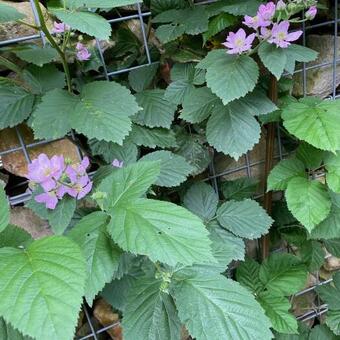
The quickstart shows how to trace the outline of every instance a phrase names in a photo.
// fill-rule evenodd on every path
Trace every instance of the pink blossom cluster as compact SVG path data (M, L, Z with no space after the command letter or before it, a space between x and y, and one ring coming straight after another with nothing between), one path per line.
M59 22L54 22L53 25L52 32L56 34L60 34L70 30L70 26L62 22L58 23Z
M243 28L241 28L235 33L231 31L223 45L228 49L227 54L240 54L252 50L252 45L256 37L261 41L265 40L270 43L282 48L286 48L294 41L300 38L302 34L301 30L289 33L290 21L286 20L274 22L277 12L286 10L286 5L284 1L280 0L276 5L272 2L260 5L256 15L253 17L246 15L243 22L244 25L256 31L256 33L252 33L248 36ZM316 16L317 10L316 6L311 6L305 14L306 19L311 20Z
M82 43L78 42L76 46L77 53L76 54L78 60L81 61L86 61L90 59L91 55L91 54L86 47Z
M40 154L37 159L34 159L30 165L29 163L27 177L30 181L30 186L40 185L44 192L35 196L36 202L45 204L46 208L51 209L55 209L59 201L67 194L70 196L79 200L86 196L92 190L92 183L86 171L89 165L89 159L86 157L79 163L71 165L64 161L64 157L55 155L50 160L46 154Z

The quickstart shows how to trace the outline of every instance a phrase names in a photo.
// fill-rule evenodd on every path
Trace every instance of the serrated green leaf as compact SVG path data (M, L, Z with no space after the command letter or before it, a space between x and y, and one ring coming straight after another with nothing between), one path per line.
M161 186L166 187L172 187L177 186L186 180L187 178L194 169L189 163L187 163L184 157L177 155L169 151L157 151L150 153L140 159L142 161L160 161L160 174L154 184Z
M29 63L32 63L38 66L43 66L43 65L48 63L55 59L58 55L56 50L52 47L51 46L41 47L34 45L27 47L13 51L19 58Z
M91 8L111 8L130 5L134 5L134 4L142 2L142 0L135 0L137 1L131 0L66 0L66 5L70 8L88 7Z
M331 239L340 237L340 208L334 205L332 205L331 210L327 218L318 225L311 231L310 236L313 239Z
M134 118L135 122L141 125L145 125L152 128L155 127L161 127L169 129L172 123L177 105L170 102L164 96L165 91L160 89L156 89L152 90L146 90L135 95L138 105L143 109L138 112Z
M323 244L329 253L336 257L340 257L340 238L336 239L323 240Z
M171 72L171 79L173 82L180 81L187 81L191 84L196 85L201 85L205 83L205 71L201 69L196 68L197 63L177 63L172 67Z
M184 96L183 103L182 102L183 109L179 117L191 123L199 123L209 117L214 110L216 106L221 105L221 101L216 95L212 93L210 89L206 87L199 88L195 88L190 91L188 95Z
M125 140L122 146L112 142L100 141L93 139L89 141L89 145L93 154L96 155L101 155L107 163L112 163L114 159L118 159L119 161L123 161L123 164L126 165L132 164L137 161L138 153L138 149L135 144L134 144Z
M335 153L337 154L330 154L325 157L324 161L325 167L327 171L326 175L326 179L328 187L334 192L336 193L340 193L340 152Z
M220 97L225 105L235 99L241 98L254 89L257 83L259 72L256 62L248 56L244 55L240 56L236 56L228 55L225 50L220 49L209 52L208 55L196 66L207 70L206 76L207 86L219 97Z
M232 14L236 16L250 15L252 16L256 15L259 6L262 2L259 0L244 0L241 2L237 0L230 0L226 1L222 0L207 6L207 11L209 16L211 16L224 12Z
M297 102L293 102L287 105L283 110L282 115L284 127L292 134L300 139L305 141L317 148L334 152L340 149L340 136L338 132L340 128L340 119L339 103L336 101L322 101L316 98L309 97L301 99Z
M53 231L57 235L62 235L69 224L73 216L74 212L76 208L76 200L70 197L66 197L59 201L58 205L54 210L46 208L44 204L39 203L35 201L34 197L43 191L37 190L33 193L33 197L27 202L26 206L35 212L39 216L43 219L48 221Z
M160 164L157 162L140 162L118 169L105 178L98 187L97 192L107 194L104 198L98 198L97 201L99 205L103 207L103 209L108 210L112 209L117 204L123 205L128 202L141 197L156 180L160 172Z
M181 104L186 99L184 98L189 97L193 94L192 93L195 88L188 80L177 80L179 81L172 82L166 89L164 97L169 101L177 105Z
M167 24L166 25L162 25L157 28L155 32L156 37L164 44L165 44L174 40L183 35L185 31L185 27L183 25L179 25Z
M156 14L160 13L173 9L179 9L183 8L188 7L188 3L184 2L181 0L152 0L151 3L151 9L152 13Z
M7 247L21 247L26 246L32 242L33 240L32 236L27 232L19 227L15 226L16 225L9 224L4 230L0 232L0 248Z
M325 324L321 324L323 325L317 325L313 327L310 333L309 340L337 340L340 338L334 334Z
M285 67L287 63L287 55L284 48L279 48L274 44L269 43L265 42L260 45L258 53L262 62L267 69L278 79L280 79L284 71Z
M200 219L185 209L174 204L167 202L144 199L140 199L117 205L110 213L112 218L108 228L108 230L113 239L122 249L137 254L146 255L153 261L159 261L173 266L177 263L190 265L194 263L214 262L215 261L211 253L208 233Z
M27 336L23 336L18 330L14 328L9 324L5 322L3 318L0 318L0 339L9 340L31 340L33 339ZM0 6L0 11L1 9L1 4Z
M233 25L237 22L237 18L234 16L227 13L220 13L220 14L210 20L208 25L208 29L207 31L203 33L203 37L204 45L208 39L214 36L222 31L228 27L229 27Z
M179 340L181 332L181 323L178 317L175 305L171 296L161 291L162 280L156 280L153 278L142 278L135 281L129 292L127 299L127 305L124 312L124 316L122 324L124 339L129 340L141 339L160 340Z
M119 259L122 253L122 252L113 242L107 232L106 229L109 219L108 215L102 212L94 212L84 217L80 221L68 234L68 235L83 251L86 256L87 268L88 272L85 289L85 296L87 303L91 306L94 298L99 291L103 289L105 283L110 282L114 273L118 269Z
M293 74L295 70L295 66L296 62L305 62L305 63L313 61L317 58L318 54L319 53L305 46L303 46L294 44L290 44L285 50L285 51L287 58L287 62L285 66L285 69L291 74Z
M152 64L133 70L131 70L128 77L129 83L133 90L137 92L140 92L147 89L151 85L154 78L157 72L159 65L160 64Z
M248 113L242 111L237 103L232 103L213 113L209 119L207 125L206 133L208 142L212 146L218 151L231 156L236 159L248 151L252 149L255 144L259 141L261 132L260 125L253 116Z
M286 192L286 197L288 208L296 219L306 227L309 232L310 232L329 215L331 208L331 200L329 194L325 185L315 180L310 181L306 178L300 177L295 177L289 181Z
M66 135L72 128L70 119L72 112L78 103L78 98L65 90L59 89L55 89L48 92L42 97L42 101L38 105L32 116L32 127L34 132L35 138L39 139L60 138ZM53 129L50 129L51 125L53 125ZM54 114L58 111L58 115Z
M305 166L301 161L296 158L292 158L290 159L282 160L272 169L267 180L268 191L273 190L285 190L287 187L290 180L295 177L306 177Z
M306 168L310 169L314 169L318 168L321 164L322 163L325 152L322 150L320 150L307 143L303 142L299 146L296 152L296 156L299 160L303 162Z
M97 38L101 40L109 40L111 33L111 27L107 20L97 14L86 11L77 11L59 8L51 8L50 10L58 19L67 24L72 28L81 32Z
M53 64L46 64L41 67L35 65L31 65L24 71L23 76L26 82L30 87L32 91L36 94L43 94L54 89L58 88L62 89L65 85L65 74L57 69L57 67Z
M243 262L237 267L236 276L237 281L243 286L249 289L253 292L257 294L262 291L264 287L259 278L260 264L254 260L250 258L247 257L245 261Z
M307 277L307 270L304 264L294 255L281 253L274 253L262 263L260 268L259 277L265 288L274 292L285 295L290 295L297 292L304 287Z
M238 236L250 239L258 238L262 235L267 233L273 222L271 218L259 204L253 200L248 199L238 202L232 200L221 205L217 212L217 219L222 226Z
M336 336L340 336L340 309L336 309L338 310L330 310L327 312L326 323L331 330Z
M237 201L242 200L246 198L251 198L256 192L259 182L258 180L254 178L244 177L243 178L239 178L235 180L228 181L224 181L222 184L222 192L224 196L227 200L235 200Z
M2 3L0 5L0 23L19 20L25 18L25 15L21 13L15 8L6 4Z
M201 218L205 221L209 221L215 216L219 200L217 194L211 186L205 183L197 183L192 185L186 193L183 199L183 205L189 210Z
M23 88L18 86L12 81L6 78L0 78L0 95L1 99L0 104L0 129L3 129L7 127L12 127L24 121L30 114L32 110L34 101L34 96Z
M312 272L319 270L320 268L323 264L325 260L325 252L319 242L306 240L302 245L299 250L300 250L300 256L302 260L307 266L309 271Z
M8 202L6 194L2 185L0 181L0 232L4 230L8 225L9 223L9 202Z
M260 306L255 300L251 293L237 283L220 275L208 275L197 273L196 276L181 278L174 283L173 290L176 306L179 312L179 317L189 331L192 336L198 340L225 339L240 339L244 340L267 339L271 339L272 335L269 329L271 325Z
M5 321L10 323L24 334L39 340L69 340L73 336L83 296L86 272L85 262L78 246L73 242L64 237L56 236L45 238L35 241L26 249L4 248L0 249L0 295L1 299L0 312Z
M116 143L121 144L131 129L131 121L130 117L139 111L138 105L128 89L117 83L105 81L96 81L87 84L83 87L79 103L73 108L73 112L70 118L72 126L77 132L85 134L88 138L95 138L99 140L111 141Z
M265 311L265 313L270 320L272 324L273 329L281 333L290 334L298 334L298 326L296 318L289 312L291 305L288 299L279 294L274 294L268 291L262 293L258 296L258 300L261 305Z
M173 130L170 130L162 128L154 128L152 129L134 124L133 123L132 130L130 133L128 138L134 143L139 146L143 146L151 148L155 148L157 147L164 148L173 148L177 146L176 138Z

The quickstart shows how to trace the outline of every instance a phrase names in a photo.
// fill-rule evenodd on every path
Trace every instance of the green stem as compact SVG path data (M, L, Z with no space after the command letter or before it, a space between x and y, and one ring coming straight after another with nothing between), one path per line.
M5 58L1 56L0 57L0 65L2 65L9 69L10 70L18 74L21 74L22 72L22 70L16 65L10 61Z
M27 26L36 30L40 30L40 27L39 27L35 25L33 25L21 20L17 20L17 22L23 25Z
M61 58L66 77L68 89L69 92L72 93L71 78L69 69L65 54L60 48L50 33L46 25L42 11L38 0L34 0L34 3L36 7L40 22L41 28L46 37L51 44L57 51Z

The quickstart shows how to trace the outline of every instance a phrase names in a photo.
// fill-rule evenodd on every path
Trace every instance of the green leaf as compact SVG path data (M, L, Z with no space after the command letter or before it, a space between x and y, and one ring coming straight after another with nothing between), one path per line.
M76 244L64 237L56 236L45 238L35 241L26 249L4 248L0 249L0 313L6 321L10 323L25 335L29 335L37 340L70 340L73 336L83 296L86 272L84 260L79 248Z
M261 3L261 0L244 0L241 2L237 0L230 0L226 1L222 0L212 4L207 7L208 16L212 16L224 12L232 14L236 16L241 16L248 15L255 16Z
M68 234L71 239L76 242L83 251L86 256L88 274L85 289L85 299L91 307L93 300L98 292L101 291L105 284L111 281L114 273L118 268L119 260L122 252L113 242L107 232L106 229L109 219L108 215L102 212L94 212L84 217L80 221Z
M265 41L262 45L261 43L258 53L262 62L267 69L279 80L284 72L285 67L287 63L287 56L283 48L279 48L274 44L270 44Z
M323 240L323 244L329 253L336 257L340 257L340 239L330 239L328 240Z
M24 121L31 113L34 101L34 96L23 88L18 86L12 81L6 78L0 78L0 95L1 99L0 104L0 129L3 129L7 127L12 127Z
M73 216L74 212L76 208L76 200L70 197L66 197L59 201L58 205L54 210L46 208L43 204L36 202L34 198L37 194L41 193L43 191L37 190L33 193L33 197L27 202L26 206L35 212L39 216L43 219L48 221L52 229L55 234L59 235L63 234L65 230L68 226Z
M301 99L297 102L293 102L287 105L283 110L282 115L284 127L292 134L300 139L305 141L317 148L334 152L340 149L340 136L338 132L340 128L340 116L339 103L336 101L322 101L316 98L309 97Z
M325 260L325 252L323 248L319 242L306 240L302 245L299 250L300 250L300 255L303 262L308 266L308 270L311 272L318 271L323 264Z
M25 15L21 13L15 8L6 4L2 3L0 5L0 23L19 20L25 18Z
M139 146L143 146L151 148L157 148L155 147L166 148L172 148L177 146L176 138L173 130L170 130L162 128L154 128L152 129L134 124L133 123L132 130L130 133L128 138L134 143Z
M285 51L287 58L287 62L285 66L285 69L291 74L293 74L295 70L295 65L297 61L299 62L303 62L305 63L313 61L317 58L318 54L318 52L304 46L294 44L290 44L285 50Z
M157 64L152 64L133 70L131 70L128 77L129 83L133 90L137 92L140 92L149 88L153 81L157 72L159 65Z
M135 122L141 125L145 125L152 128L155 127L161 127L169 129L172 123L177 105L170 102L164 96L165 91L160 89L155 89L153 90L146 90L142 92L136 94L136 98L138 105L142 107L142 110L138 112L134 118Z
M176 340L180 339L181 329L181 323L178 317L175 305L171 296L161 291L162 280L156 280L153 278L142 278L135 281L134 285L130 290L127 299L127 305L124 312L124 316L122 324L124 339L129 340L141 339L164 340Z
M219 97L220 97L225 105L235 99L245 96L246 94L254 89L258 79L259 73L258 66L254 60L248 56L244 55L240 56L234 56L226 54L225 50L221 49L210 51L208 55L196 66L207 70L206 77L208 87Z
M237 22L237 18L234 16L227 13L221 13L209 21L208 29L207 31L203 33L203 39L204 45L208 39L212 37L219 33L225 29L233 25Z
M181 156L175 154L169 151L157 151L150 153L141 158L141 161L160 161L161 168L160 169L160 174L154 184L161 186L166 187L172 187L177 186L186 180L187 178L193 170L193 167Z
M255 144L259 141L261 131L260 126L256 119L248 113L243 112L237 103L232 103L228 105L213 113L209 120L208 120L206 133L208 142L218 151L231 156L236 159L248 151L252 149Z
M66 5L70 8L88 7L89 8L108 8L110 9L116 7L131 5L142 2L142 0L135 0L137 1L131 0L66 0Z
M94 156L95 155L101 155L106 162L111 164L115 158L120 161L124 161L124 165L134 164L137 160L138 154L138 149L135 144L134 144L125 140L122 146L112 142L100 141L93 139L89 141L89 145Z
M269 329L271 325L260 306L255 300L251 293L237 283L220 275L210 275L208 276L203 273L198 273L192 277L180 277L175 282L173 288L173 293L180 318L192 336L198 340L225 339L271 339L272 335Z
M9 202L8 202L6 194L2 185L0 181L0 232L2 231L8 226L9 222L9 214L10 216L9 209Z
M340 310L338 309L336 310L329 310L327 313L326 323L335 335L340 336Z
M335 153L337 154L328 154L324 160L325 167L327 171L326 178L327 184L328 186L333 192L340 193L340 152Z
M299 146L296 152L296 156L299 160L303 162L306 168L310 169L314 169L318 168L321 164L323 160L324 154L325 152L321 150L315 148L311 145L307 143L303 142Z
M57 69L57 67L53 64L46 64L41 67L35 65L31 65L25 70L23 75L25 80L29 85L32 91L36 94L43 94L54 89L59 88L61 89L65 87L65 74Z
M332 205L330 213L325 220L324 220L311 231L310 236L313 239L331 239L340 237L340 208L334 205Z
M289 181L286 192L286 197L288 208L297 220L305 226L309 232L310 232L329 215L331 208L331 200L329 194L325 185L315 180L310 181L306 178L300 177L296 177Z
M225 198L225 199L230 200L234 200L238 201L242 200L246 198L251 198L256 192L259 182L257 179L253 178L246 177L242 177L235 180L228 181L224 181L222 184L222 191Z
M262 291L264 287L259 278L260 265L256 261L252 259L247 257L245 261L243 262L237 267L236 276L237 281L243 286L249 289L253 292L257 294Z
M7 247L22 247L26 246L32 242L33 240L32 236L27 232L19 227L15 226L16 225L9 224L4 230L0 232L0 248Z
M261 305L265 311L265 313L270 320L272 324L273 329L281 333L292 334L298 334L298 326L296 318L289 312L291 305L288 299L279 294L274 294L268 291L262 293L258 296L258 300Z
M77 30L81 32L102 40L109 40L111 33L111 27L107 20L97 14L86 11L77 11L59 8L51 8L50 10L58 19L67 24L73 29Z
M34 45L27 47L13 51L19 58L29 63L32 63L38 66L43 66L43 65L48 63L55 59L58 55L56 50L52 47L51 46L41 47Z
M112 218L108 228L108 230L114 241L123 249L132 253L146 255L153 261L159 261L173 266L177 263L181 263L186 265L190 265L194 263L214 262L210 247L210 241L208 238L208 233L200 219L185 209L172 203L154 200L141 199L117 205L110 213Z
M184 196L183 201L183 205L189 210L193 213L201 218L205 221L209 221L215 216L219 200L217 194L211 186L207 184L202 182L203 183L197 183L191 186Z
M18 330L14 328L9 324L4 321L3 318L0 318L0 339L9 340L31 340L33 339L27 336L23 336ZM1 9L1 3L0 5L0 11Z
M239 202L232 200L221 205L217 212L217 219L222 226L238 236L250 239L254 239L258 238L262 235L267 233L273 222L270 216L268 216L264 209L254 200L247 199Z
M165 24L167 25L162 25L157 28L155 32L156 37L164 44L174 40L183 35L185 31L185 27L182 25L176 26L178 25L169 24Z
M156 180L160 172L160 164L156 162L140 162L118 169L112 173L101 182L96 192L100 194L105 193L104 198L99 197L97 200L98 204L106 210L109 210L118 204L123 205L128 202L141 197Z
M86 84L82 89L80 101L76 106L72 108L73 111L70 118L72 126L77 132L85 134L88 138L95 138L99 140L111 141L116 143L121 144L131 129L131 119L129 118L140 110L134 98L131 94L129 90L117 83L105 81L96 81Z
M209 88L205 87L195 88L190 91L189 95L184 96L183 103L182 102L183 109L179 117L191 123L199 123L203 121L211 115L214 110L216 106L220 106L221 101L217 96L213 94Z
M294 255L281 253L274 253L267 258L260 267L259 277L265 288L279 294L287 295L287 296L297 292L304 287L307 277L307 270L304 264Z
M282 160L273 168L269 175L268 180L268 191L273 190L285 190L287 187L290 180L295 177L306 177L305 166L301 161L296 158L292 158L290 159Z

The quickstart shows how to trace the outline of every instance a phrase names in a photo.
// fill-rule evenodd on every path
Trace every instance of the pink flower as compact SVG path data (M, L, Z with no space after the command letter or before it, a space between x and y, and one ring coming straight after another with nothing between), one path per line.
M33 162L28 165L28 172L27 177L31 182L37 183L41 185L45 191L50 191L56 187L56 182L61 176L65 168L65 165L63 156L53 156L50 160L46 154L40 154L37 159L34 159Z
M251 16L246 15L244 18L243 24L247 26L256 30L257 29L262 26L263 23L262 22L260 17L258 16L251 17Z
M260 37L264 39L269 39L271 35L271 30L265 27L261 27L260 32Z
M91 54L88 50L82 43L78 42L76 46L77 53L76 55L78 60L81 61L86 61L90 59L91 55Z
M112 163L112 166L118 168L122 168L123 166L123 161L119 161L118 159L114 159Z
M70 30L70 26L66 24L61 22L62 23L54 22L52 32L56 34L61 33L65 33L63 32L68 31Z
M265 24L261 25L262 26L269 26L275 14L276 8L275 4L272 2L268 2L270 3L260 5L257 15L260 17Z
M241 28L236 33L232 32L230 32L227 38L225 43L222 44L229 49L227 52L229 54L240 54L251 49L253 41L254 41L256 35L255 33L251 34L250 34L247 38L245 30Z
M317 7L315 6L311 6L305 14L305 16L308 20L312 20L316 17L317 13Z
M51 209L55 209L56 206L58 202L58 199L54 191L50 192L46 192L35 196L35 201L39 203L45 203L46 208Z
M288 21L282 21L282 22L278 24L276 22L273 26L271 36L268 40L269 43L275 43L277 47L286 48L290 45L290 42L295 41L301 36L303 32L302 31L298 31L290 33L288 33L289 25L290 25Z
M286 5L283 0L280 0L277 2L276 9L282 11L280 10L284 10L286 9Z

